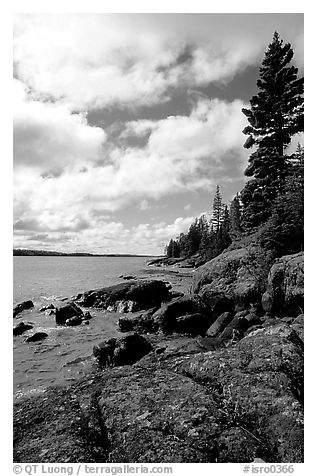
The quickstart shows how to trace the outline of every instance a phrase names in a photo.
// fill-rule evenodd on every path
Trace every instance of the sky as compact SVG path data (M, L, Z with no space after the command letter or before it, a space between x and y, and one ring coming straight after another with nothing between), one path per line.
M246 138L242 133L247 121L241 110L257 92L256 83L259 67L275 30L294 48L294 63L303 75L303 14L116 14L15 14L14 23L14 247L72 252L162 254L166 243L188 229L195 216L210 212L217 183L226 204L245 184L244 172L250 152L242 147ZM295 148L300 137L295 137L291 147Z

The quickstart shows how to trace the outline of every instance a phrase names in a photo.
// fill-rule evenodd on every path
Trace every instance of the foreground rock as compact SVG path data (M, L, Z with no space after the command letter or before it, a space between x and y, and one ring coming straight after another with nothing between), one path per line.
M78 304L89 307L98 307L110 311L127 312L131 312L148 309L155 307L159 307L163 301L169 300L170 297L168 289L165 283L159 280L132 280L120 284L96 290L92 290L84 293L78 302Z
M152 347L148 340L142 336L136 333L132 333L119 339L112 338L93 347L93 354L97 359L101 366L109 366L113 365L115 366L130 365L135 363L152 350Z
M28 330L32 329L33 327L33 325L31 323L27 322L19 322L13 329L13 336L17 336L21 335Z
M262 297L262 306L265 311L275 315L285 315L297 316L304 308L304 253L297 253L299 254L283 256L276 261L271 268L268 277L268 282L266 291Z
M24 301L14 306L13 311L13 317L15 318L17 315L25 310L35 307L32 301L30 300L26 300L28 301Z
M80 321L84 319L84 314L82 310L73 302L68 302L64 304L56 307L55 316L55 320L57 325L65 325L68 320L68 325L74 325L70 323L75 321L69 321L73 318L77 318L77 320L78 324L74 324L76 325L80 324L82 322Z
M49 388L41 395L20 400L15 404L14 435L14 462L95 462L122 463L251 462L261 458L264 462L290 463L303 462L303 343L293 325L300 329L302 318L295 318L290 324L282 323L252 331L235 345L225 348L219 347L212 351L199 350L197 346L207 344L215 338L191 338L177 337L173 348L173 337L157 338L155 349L132 366L119 367L89 375L69 388Z
M193 292L200 295L210 309L215 319L223 312L236 311L247 309L251 306L258 308L261 303L261 298L266 282L270 261L270 257L266 255L264 249L254 245L243 248L222 252L223 253L197 269L194 274L193 283Z

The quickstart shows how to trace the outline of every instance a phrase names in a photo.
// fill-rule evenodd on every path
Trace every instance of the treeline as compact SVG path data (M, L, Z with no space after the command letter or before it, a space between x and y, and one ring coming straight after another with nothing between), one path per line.
M289 43L285 44L276 32L266 52L259 72L258 93L250 99L250 109L241 110L250 124L242 132L248 136L244 147L252 150L245 173L249 179L242 191L235 197L228 208L222 201L218 185L214 199L211 220L204 215L196 219L189 229L187 234L182 234L167 245L166 251L167 257L190 257L198 253L203 260L213 259L233 242L242 241L246 244L251 240L255 241L278 256L302 250L304 245L304 149L299 143L294 154L288 154L288 148L293 136L303 131L304 122L303 79L297 77L298 69L292 65L293 51Z
M241 234L240 215L240 200L238 194L231 203L229 208L222 200L219 186L217 186L212 209L211 218L203 214L198 218L196 218L189 228L188 233L183 233L175 239L171 239L165 250L166 256L176 258L180 257L187 258L199 254L202 260L209 260L216 256L229 246L233 239Z

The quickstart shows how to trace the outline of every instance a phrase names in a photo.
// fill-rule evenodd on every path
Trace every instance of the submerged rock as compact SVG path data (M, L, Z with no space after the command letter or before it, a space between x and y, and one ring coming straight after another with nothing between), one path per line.
M33 324L32 324L28 322L24 323L25 322L19 322L13 329L13 335L16 336L23 334L24 332L33 328Z
M75 317L83 319L84 315L83 312L75 303L71 302L68 302L60 306L56 307L55 318L57 326L58 325L65 325L67 320Z
M25 310L35 307L32 301L31 300L27 300L17 304L17 305L14 306L13 311L13 317L15 318L17 315Z
M25 341L26 342L35 342L40 341L48 337L48 334L44 332L36 332L36 333L28 337Z

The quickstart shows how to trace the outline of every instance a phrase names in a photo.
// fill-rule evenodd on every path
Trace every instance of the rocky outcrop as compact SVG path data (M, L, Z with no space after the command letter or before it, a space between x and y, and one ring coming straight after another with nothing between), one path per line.
M304 253L296 253L298 254L284 256L278 259L271 268L268 277L268 282L266 291L262 297L262 305L264 310L274 315L289 315L296 316L304 311Z
M259 307L268 271L269 258L263 249L257 246L247 246L249 247L226 251L197 269L194 274L193 281L193 292L201 296L213 314L215 319L223 312L235 310L238 311L249 308L251 305Z
M283 323L254 331L234 346L217 348L212 351L197 350L197 339L177 337L178 345L172 348L173 337L167 338L150 353L135 364L95 373L87 376L79 382L67 388L49 388L41 395L17 401L15 408L14 430L15 434L14 462L91 462L106 461L110 464L125 461L131 463L250 462L259 460L275 463L294 463L303 461L303 344L296 331L290 325Z
M23 334L24 332L33 328L33 324L32 324L28 322L19 322L13 329L13 336L18 336Z
M72 325L74 324L69 324L71 319L75 317L77 320L78 324L75 325L79 325L84 318L84 316L83 311L73 302L68 302L64 304L56 307L55 316L55 320L57 325L65 325L68 320L68 325Z
M206 313L206 308L202 299L198 296L186 295L188 296L179 297L164 305L153 315L153 319L158 329L165 334L170 334L174 332L181 333L188 333L194 335L204 334L209 325L209 320Z
M28 343L33 342L37 342L43 340L47 337L48 337L48 334L44 332L37 332L35 333L27 338L27 339L24 341Z
M117 311L119 306L119 312L129 312L148 309L160 306L162 302L170 298L166 284L162 281L156 280L132 280L120 284L96 290L92 290L84 293L78 302L78 304L89 307L94 306L110 311Z
M19 314L25 310L27 310L33 308L34 306L33 302L31 300L27 300L17 304L17 305L14 306L13 311L13 318L14 318Z
M109 366L113 365L115 366L130 365L135 363L152 350L152 346L146 338L136 333L131 333L119 339L112 338L106 341L100 343L93 348L93 354L97 359L100 366Z

